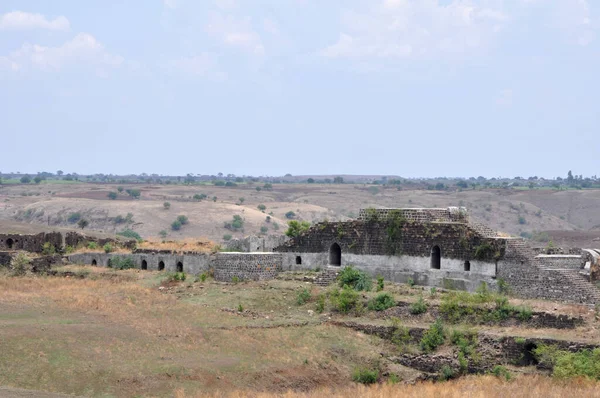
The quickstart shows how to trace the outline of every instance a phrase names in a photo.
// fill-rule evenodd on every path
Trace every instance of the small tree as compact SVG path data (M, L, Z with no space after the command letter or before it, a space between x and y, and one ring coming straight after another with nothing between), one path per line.
M163 207L165 210L169 210L171 206L171 203L169 202L165 202L163 203Z
M337 176L339 177L335 177L333 181L336 184L343 184L344 182L344 181L343 177Z
M226 241L230 241L232 239L232 235L230 234L227 234L223 235L223 240Z
M34 178L34 182L37 184L40 184L43 179L41 178L43 177L37 176Z
M168 234L166 230L162 230L159 232L159 236L163 239L165 239L166 238Z
M118 195L116 192L109 192L107 196L112 200L116 200Z
M266 234L268 231L268 227L264 226L263 225L260 229L260 231L262 234Z
M177 222L178 221L183 225L185 225L189 223L189 220L187 216L183 215L179 215L177 218Z
M141 191L137 189L129 189L125 191L131 196L131 197L135 199L139 199L141 195Z
M263 191L262 190L262 188L258 186L255 188L257 192Z
M307 182L311 184L316 182L315 181L313 178L312 178L308 178Z
M240 204L243 204L245 200L245 198L244 197L240 197L239 200Z
M172 222L171 227L172 230L177 231L181 229L182 225L180 221L176 220Z
M212 202L216 202L217 200L217 196L213 196L212 200L214 201Z
M304 232L308 230L310 227L310 223L305 221L300 222L300 221L295 220L288 222L289 229L285 232L286 236L291 237L295 237L300 235Z
M291 219L295 218L296 216L295 212L291 211L288 211L285 215L286 218Z
M82 219L79 220L77 224L82 230L89 225L89 221L86 221L88 220L82 218Z
M26 176L21 177L20 182L24 184L29 184L31 182L31 178L30 177L26 175Z
M27 271L31 262L31 260L26 254L22 253L18 253L16 257L12 258L12 259L10 264L13 276L20 276L24 275Z
M257 206L258 209L263 212L266 210L266 206L263 204L261 204Z

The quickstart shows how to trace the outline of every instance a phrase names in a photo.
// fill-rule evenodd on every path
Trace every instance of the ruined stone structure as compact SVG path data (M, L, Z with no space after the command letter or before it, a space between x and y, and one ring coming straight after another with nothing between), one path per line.
M57 248L63 248L63 235L59 232L48 232L50 233L29 234L31 235L23 234L0 234L0 250L9 251L19 250L37 253L41 253L43 250L43 245L48 242Z
M587 249L582 251L564 250L548 253L540 253L529 247L523 239L503 236L480 224L470 221L465 208L430 209L361 209L358 219L344 222L320 222L302 234L282 243L276 239L249 238L235 243L237 253L174 253L169 251L135 250L130 254L83 253L67 256L71 263L107 266L114 257L129 256L139 269L199 274L211 270L218 281L272 279L280 272L286 270L303 270L319 268L324 271L315 283L324 284L332 282L342 267L352 265L375 276L381 276L390 281L406 283L411 280L418 285L474 291L484 282L492 289L509 289L512 294L524 298L534 298L590 304L600 303L600 291L594 284L600 277L600 250ZM11 250L19 249L40 253L45 242L51 242L57 247L63 247L66 241L75 246L91 238L67 234L64 242L60 233L29 235L0 235L0 249L10 250L0 254L0 262L9 263ZM270 250L274 252L256 252Z
M591 303L600 302L600 291L590 281L591 276L586 277L581 256L565 255L537 255L522 239L502 236L485 226L470 221L466 209L462 208L435 209L371 209L361 210L358 220L343 222L323 222L314 226L309 230L274 250L283 253L283 268L287 270L342 267L352 265L373 275L397 282L413 280L416 284L474 291L483 281L492 288L499 288L499 281L516 295L525 298L538 298L572 302Z

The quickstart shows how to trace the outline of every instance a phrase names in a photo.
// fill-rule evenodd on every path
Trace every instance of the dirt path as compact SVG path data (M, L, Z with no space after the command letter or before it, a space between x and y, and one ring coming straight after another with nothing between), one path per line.
M27 398L31 397L40 398L54 398L77 397L74 395L68 395L53 393L31 390L26 390L8 387L0 386L0 398Z

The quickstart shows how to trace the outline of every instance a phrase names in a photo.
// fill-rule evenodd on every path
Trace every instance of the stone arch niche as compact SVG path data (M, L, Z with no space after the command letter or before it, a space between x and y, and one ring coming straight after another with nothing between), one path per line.
M97 260L95 259L93 259L91 263L92 266L97 266Z
M177 262L176 268L176 272L183 272L183 264L180 260L179 262Z
M335 243L333 243L330 248L329 253L329 265L336 266L341 266L341 248L339 244Z
M165 265L164 261L159 261L158 265L158 269L159 271L163 271L165 269Z
M146 259L142 260L141 265L141 269L143 270L147 270L148 268L148 264L146 260L144 260Z
M6 240L6 244L8 248L8 249L12 249L14 244L14 243L13 239L10 238Z
M437 245L433 247L431 251L431 269L441 269L441 251L440 247Z

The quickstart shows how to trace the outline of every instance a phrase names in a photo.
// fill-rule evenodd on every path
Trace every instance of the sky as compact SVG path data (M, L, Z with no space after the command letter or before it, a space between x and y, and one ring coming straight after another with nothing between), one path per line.
M600 1L590 0L13 0L0 1L0 172L34 172L48 171L117 174L142 173L168 175L232 173L238 175L378 174L411 177L457 177L566 176L568 170L587 176L600 174Z

